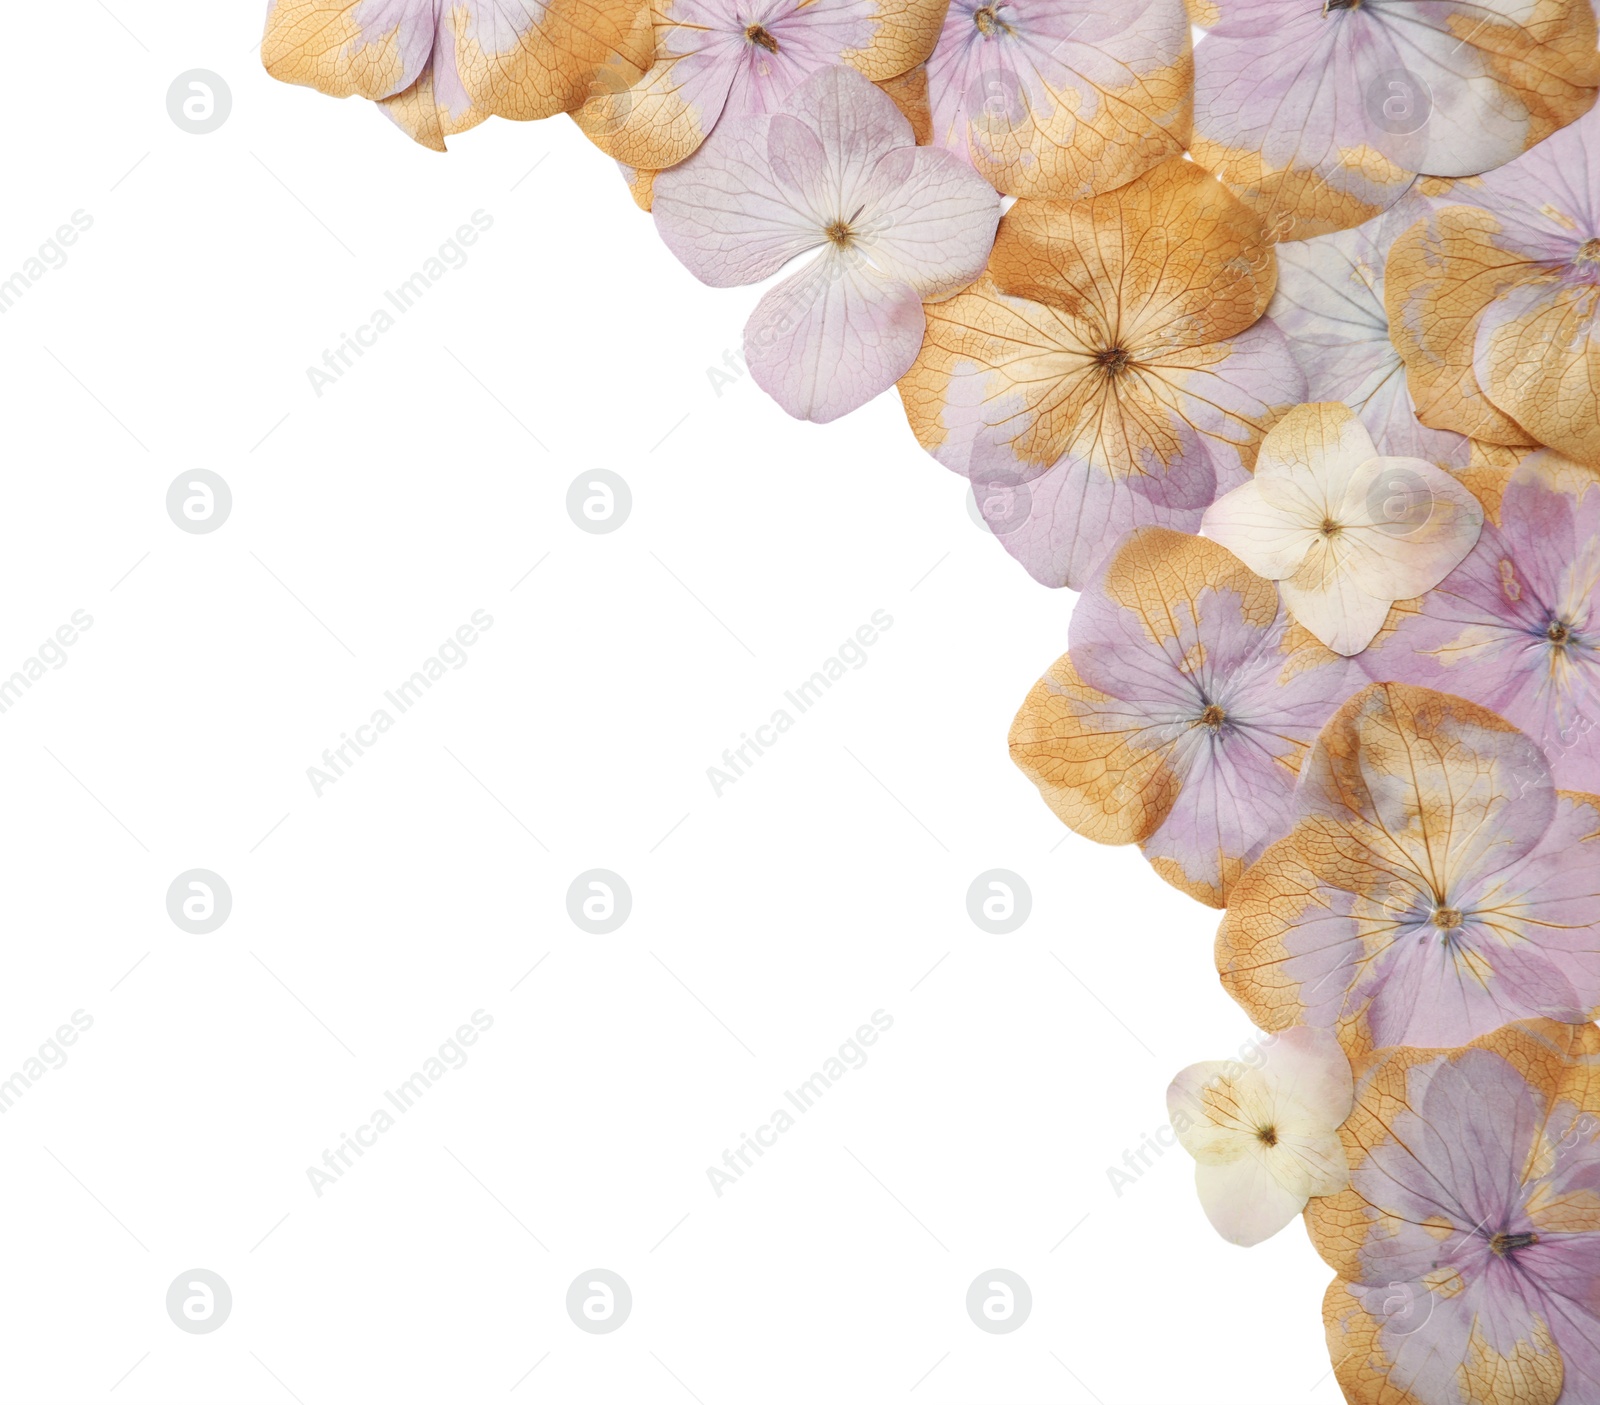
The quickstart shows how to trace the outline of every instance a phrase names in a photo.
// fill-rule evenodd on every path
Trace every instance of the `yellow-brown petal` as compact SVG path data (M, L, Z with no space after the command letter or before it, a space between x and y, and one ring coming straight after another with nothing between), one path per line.
M1191 162L1173 158L1112 193L1079 202L1021 199L1002 220L990 264L991 277L1002 292L1046 303L1103 332L1112 344L1130 351L1197 345L1237 335L1261 317L1276 285L1276 262L1261 221L1215 179Z
M1385 275L1385 301L1392 339L1405 364L1408 386L1420 420L1431 427L1451 430L1500 446L1530 448L1538 441L1489 399L1474 372L1474 347L1479 320L1490 304L1504 290L1530 277L1527 262L1493 244L1500 225L1486 210L1453 205L1419 221L1397 238L1388 257Z
M1151 747L1138 739L1149 728L1145 720L1131 716L1126 730L1105 730L1102 718L1119 706L1115 700L1083 683L1068 655L1063 655L1030 691L1010 730L1010 752L1015 763L1033 781L1054 813L1073 830L1099 843L1116 844L1139 842L1154 832L1168 816L1181 783L1167 764L1168 745Z
M893 78L925 62L932 54L945 18L946 5L935 0L877 0L873 34L869 43L859 49L843 51L841 59L875 82Z
M932 116L929 101L926 65L918 64L904 73L891 78L878 80L878 84L894 101L896 105L911 124L917 145L929 145L932 139Z
M1480 378L1496 406L1540 442L1584 464L1600 468L1600 338L1593 333L1600 310L1600 286L1581 283L1544 296L1525 316L1486 327L1488 345L1479 351Z
M592 97L598 74L611 63L643 73L652 59L654 27L649 5L638 0L549 0L542 22L520 34L513 48L505 52L487 52L475 38L470 12L462 6L448 10L458 71L472 102L490 113L514 120L535 120L576 109Z
M355 16L355 0L276 0L269 13L260 56L268 73L282 82L309 86L334 97L358 96L375 100L394 95L411 77L403 51L399 24L380 37L364 33ZM423 63L420 54L412 59L411 72Z

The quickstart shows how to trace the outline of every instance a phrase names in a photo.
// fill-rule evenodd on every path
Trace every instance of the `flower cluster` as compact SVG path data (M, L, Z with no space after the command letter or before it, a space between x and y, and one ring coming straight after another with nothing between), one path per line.
M1335 1276L1324 1311L1336 1379L1360 1405L1600 1402L1600 682L1600 43L1588 0L458 0L271 0L262 58L277 78L368 100L431 149L493 115L524 120L565 113L620 167L635 200L688 273L716 288L767 282L744 333L751 376L792 417L827 423L896 386L913 436L935 460L968 479L992 533L1032 578L1080 592L1061 656L1028 695L1010 732L1013 757L1063 823L1092 841L1137 844L1162 880L1223 913L1214 953L1222 986L1268 1035L1259 1066L1196 1063L1173 1080L1168 1101L1208 1218L1234 1244L1255 1244L1300 1215Z

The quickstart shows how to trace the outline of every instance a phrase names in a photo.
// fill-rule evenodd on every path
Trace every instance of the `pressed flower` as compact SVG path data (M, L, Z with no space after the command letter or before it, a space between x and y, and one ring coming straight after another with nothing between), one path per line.
M961 155L1003 192L1021 196L1082 198L1114 189L1185 149L1190 137L1193 77L1190 30L1182 0L952 0L927 73L937 142Z
M1508 447L1548 444L1570 458L1600 468L1600 111L1594 111L1504 167L1430 201L1430 213L1396 240L1387 265L1386 296L1395 343L1405 361L1412 394L1423 422Z
M1221 982L1263 1029L1279 1029L1295 1023L1338 1028L1348 1047L1460 1045L1517 1018L1589 1021L1600 1004L1600 797L1555 789L1539 747L1497 714L1458 697L1398 683L1377 683L1348 698L1325 726L1300 771L1294 828L1267 848L1235 886L1216 941Z
M1484 517L1476 497L1446 472L1418 458L1379 456L1368 432L1346 404L1328 403L1298 406L1277 422L1262 444L1252 480L1229 492L1205 511L1201 530L1237 555L1256 573L1276 581L1292 616L1331 649L1348 656L1361 652L1381 629L1392 602L1429 591L1465 557L1477 539Z
M1436 589L1396 610L1390 627L1359 660L1370 676L1437 688L1466 697L1502 714L1540 744L1558 785L1591 792L1600 791L1600 474L1545 451L1529 456L1513 476L1501 499L1498 525L1486 525L1475 549Z
M1311 1202L1305 1217L1314 1245L1337 1274L1324 1299L1324 1318L1333 1369L1350 1405L1585 1404L1600 1398L1600 1035L1594 1027L1537 1022L1510 1025L1456 1050L1385 1049L1357 1064L1354 1109L1340 1132L1351 1170L1349 1189Z
M722 119L778 113L789 94L815 72L836 65L850 65L872 81L893 79L920 65L932 51L944 12L942 0L677 0L655 0L655 60L634 84L600 91L574 117L594 142L626 166L659 171L685 160L697 150Z
M925 327L922 299L947 296L972 281L983 269L999 216L999 195L950 153L915 145L911 126L890 97L851 68L836 66L814 74L784 100L777 114L726 120L694 158L656 177L653 209L658 229L671 251L702 281L717 287L760 282L797 256L821 250L822 255L763 295L745 329L745 357L753 377L790 415L823 423L843 415L894 384L915 359Z
M607 73L636 73L650 61L649 7L638 0L460 0L443 7L435 0L272 0L262 47L263 62L272 76L338 97L360 96L377 102L417 142L443 152L446 138L496 115L519 120L539 119L579 107Z
M1419 172L1447 178L1474 175L1503 165L1590 109L1600 86L1600 62L1591 0L1384 0L1214 0L1221 16L1196 51L1194 156L1265 216L1278 238L1301 239L1355 226L1395 203Z
M1174 1079L1166 1094L1170 1121L1180 1143L1196 1160L1196 1188L1204 1210L1213 1227L1228 1241L1248 1248L1272 1236L1300 1214L1311 1197L1333 1195L1349 1184L1348 1164L1337 1130L1352 1111L1353 1087L1349 1061L1331 1032L1301 1026L1288 1029L1260 1047L1261 1061L1255 1068L1236 1061L1208 1061L1189 1066Z
M1012 725L1011 755L1059 817L1077 832L1104 844L1138 843L1159 875L1199 901L1221 907L1241 872L1293 822L1292 791L1299 762L1323 723L1361 680L1359 672L1292 625L1271 586L1213 542L1160 528L1135 529L1108 555L1076 604L1069 627L1069 650L1033 688Z
M1343 402L1354 409L1382 455L1422 459L1452 469L1467 467L1471 442L1463 435L1422 425L1407 389L1404 364L1390 337L1384 298L1384 266L1393 238L1426 214L1423 201L1409 195L1383 216L1353 229L1277 246L1278 284L1266 315L1285 332L1307 379L1309 401Z
M1259 443L1273 419L1304 397L1304 379L1280 330L1260 318L1273 292L1275 263L1262 224L1217 182L1190 162L1175 158L1108 194L1078 203L1020 199L1001 221L987 276L966 292L928 310L928 338L900 389L912 430L935 459L974 481L985 516L1007 549L1043 584L1080 589L1108 545L1134 526L1152 524L1192 531L1217 493L1246 481Z

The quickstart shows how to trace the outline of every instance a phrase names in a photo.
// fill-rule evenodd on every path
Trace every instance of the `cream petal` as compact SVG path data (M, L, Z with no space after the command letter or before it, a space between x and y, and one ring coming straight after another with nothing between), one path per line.
M1348 547L1338 541L1316 540L1292 578L1279 581L1280 592L1292 616L1327 647L1347 657L1360 653L1382 628L1392 601L1367 593L1347 566Z
M1286 1187L1274 1173L1273 1160L1293 1165L1287 1153L1264 1152L1251 1154L1234 1164L1219 1166L1196 1163L1195 1182L1201 1204L1211 1225L1229 1242L1249 1248L1275 1235L1295 1219L1305 1207L1308 1196Z
M1353 1080L1348 1058L1334 1035L1326 1029L1301 1025L1281 1031L1266 1045L1262 1076L1266 1089L1276 1105L1295 1108L1297 1115L1324 1131L1334 1132L1350 1114L1353 1104Z
M1342 565L1362 591L1386 601L1415 598L1434 588L1465 558L1477 541L1484 520L1482 507L1469 491L1450 475L1421 460L1397 458L1372 459L1350 480L1342 510L1336 515L1345 552Z
M1199 534L1224 546L1258 575L1280 581L1294 574L1317 538L1316 485L1307 475L1285 475L1270 494L1265 481L1257 479L1230 490L1204 511Z

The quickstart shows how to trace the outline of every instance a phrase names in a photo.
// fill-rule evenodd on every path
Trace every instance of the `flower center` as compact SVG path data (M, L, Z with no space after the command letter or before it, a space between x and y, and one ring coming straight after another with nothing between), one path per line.
M1094 361L1109 377L1116 377L1128 368L1131 360L1130 353L1121 346L1114 345L1095 353Z
M828 226L824 232L827 238L836 245L842 247L848 246L855 237L855 233L850 224L843 220L838 220Z
M1490 1239L1491 1250L1499 1257L1504 1258L1514 1251L1533 1246L1540 1242L1537 1234L1520 1232L1516 1233L1499 1232Z
M973 24L983 36L988 37L998 32L1011 33L1010 27L999 16L997 5L985 4L973 12Z
M1442 932L1446 932L1461 927L1463 920L1461 911L1454 907L1442 906L1436 908L1432 914L1431 920L1434 926Z
M1225 710L1214 702L1206 706L1197 719L1197 724L1205 726L1214 731L1219 730L1226 717Z
M1269 1148L1276 1147L1278 1139L1275 1127L1268 1126L1257 1131L1257 1140Z
M1566 622L1554 618L1548 625L1545 632L1546 638L1557 647L1565 646L1571 638L1571 628Z
M1325 539L1331 539L1339 534L1342 529L1340 524L1330 518L1325 518L1318 529L1321 536Z
M750 24L744 31L747 42L776 54L779 50L778 42L765 28L758 24Z
M1323 18L1333 11L1353 10L1359 9L1364 0L1325 0L1322 9Z
M1590 238L1579 248L1573 258L1574 264L1600 264L1600 238Z

